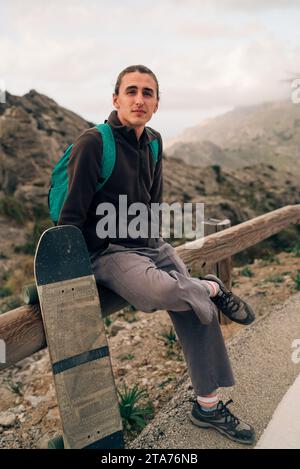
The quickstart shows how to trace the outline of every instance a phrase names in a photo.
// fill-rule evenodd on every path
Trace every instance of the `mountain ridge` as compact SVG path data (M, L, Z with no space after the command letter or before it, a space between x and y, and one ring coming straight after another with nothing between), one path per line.
M166 149L167 156L180 158L190 164L197 166L205 166L209 160L211 164L218 164L222 162L222 167L235 169L240 167L262 163L271 164L280 170L293 170L300 175L300 157L299 153L300 143L300 106L287 100L272 102L268 102L253 106L242 106L219 116L210 119L200 125L185 130L175 143Z

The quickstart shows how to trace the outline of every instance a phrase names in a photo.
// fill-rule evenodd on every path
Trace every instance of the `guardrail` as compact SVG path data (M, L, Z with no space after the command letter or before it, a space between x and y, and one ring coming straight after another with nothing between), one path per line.
M244 250L279 232L292 224L300 224L300 204L284 207L207 236L203 239L190 242L175 248L178 254L186 264L192 274L196 272L201 273L210 269L215 264L228 259L235 254ZM6 363L0 363L0 370L8 367L46 347L46 341L40 309L38 304L34 305L25 305L0 315L0 338L6 345ZM100 286L99 293L103 316L106 317L111 314L118 311L128 305L125 300L110 290Z

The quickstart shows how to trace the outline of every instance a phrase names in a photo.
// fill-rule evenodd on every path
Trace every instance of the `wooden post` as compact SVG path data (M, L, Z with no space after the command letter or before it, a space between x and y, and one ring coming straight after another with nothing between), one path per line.
M223 281L227 288L231 289L231 256L216 263L210 264L206 263L202 271L202 275L205 275L209 273L213 273ZM221 220L213 218L210 218L204 221L204 237L223 230L231 226L231 221L228 219ZM221 311L218 311L219 324L224 325L231 323L230 319L223 315Z
M229 290L231 290L232 284L232 278L231 274L232 270L232 257L227 258L220 261L216 263L217 269L217 275L222 281ZM216 226L217 228L217 232L221 231L225 229L230 228L232 222L228 219L224 219L224 220L219 222ZM221 325L226 325L231 323L232 321L219 310L219 321Z

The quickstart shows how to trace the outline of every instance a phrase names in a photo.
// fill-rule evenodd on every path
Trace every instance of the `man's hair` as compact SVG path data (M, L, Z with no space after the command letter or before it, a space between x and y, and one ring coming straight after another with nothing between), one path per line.
M131 65L122 70L119 75L116 82L115 87L114 93L119 96L119 91L122 79L125 75L129 73L136 72L148 74L153 78L156 84L157 92L157 98L159 101L159 86L158 81L155 75L150 69L143 65Z

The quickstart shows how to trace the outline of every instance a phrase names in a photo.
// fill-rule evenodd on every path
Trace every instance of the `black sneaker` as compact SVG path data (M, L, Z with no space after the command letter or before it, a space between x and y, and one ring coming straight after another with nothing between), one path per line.
M218 283L220 288L218 293L215 297L211 297L211 299L216 305L219 310L232 321L245 325L251 324L255 319L255 315L250 305L236 295L229 291L220 279L216 276L212 274L209 274L200 278Z
M234 401L230 400L224 404L220 400L215 411L207 412L203 411L197 400L194 403L190 417L192 423L202 428L213 428L226 436L232 440L242 444L252 445L255 441L255 433L253 427L240 420L231 413L227 407L231 403Z

